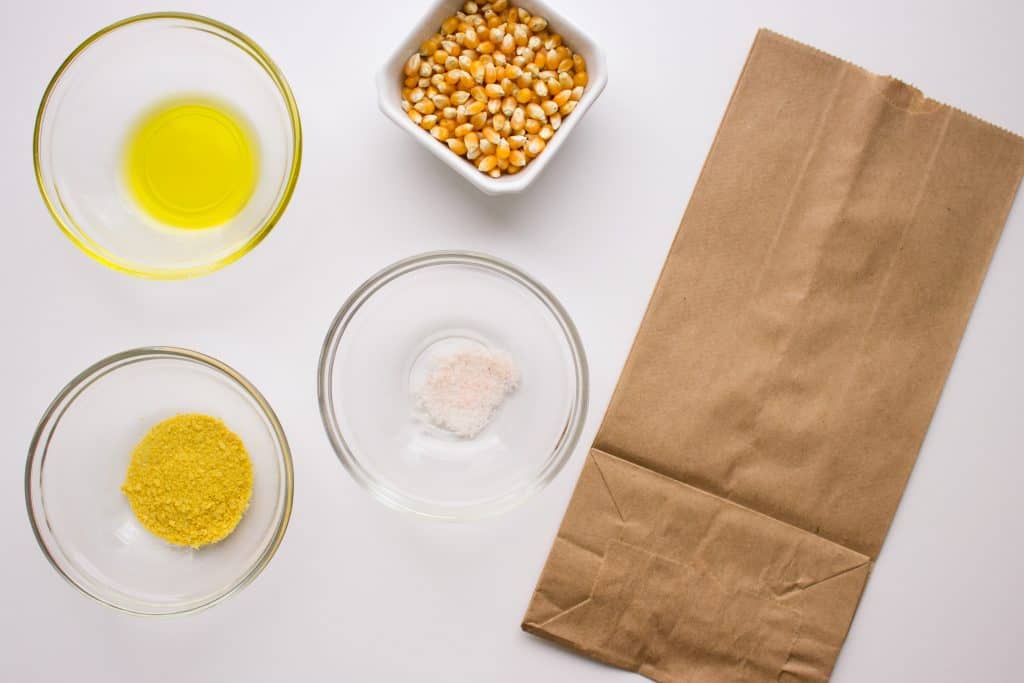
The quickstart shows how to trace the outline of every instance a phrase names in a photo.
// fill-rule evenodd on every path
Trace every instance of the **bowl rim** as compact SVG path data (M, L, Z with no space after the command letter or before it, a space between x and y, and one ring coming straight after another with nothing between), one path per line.
M273 409L254 385L230 366L210 356L184 348L164 346L149 346L126 350L106 357L94 363L78 374L61 389L43 413L30 443L25 469L24 489L26 508L34 536L40 549L50 564L71 586L102 605L121 612L146 617L166 617L195 613L212 607L238 592L253 581L270 562L282 542L290 520L294 495L294 475L291 451L284 431ZM125 365L166 358L197 363L218 371L237 383L255 402L273 429L275 438L280 449L285 472L283 510L272 538L249 569L229 587L207 600L184 609L168 611L149 611L130 608L100 597L75 580L50 549L48 539L59 549L59 543L52 536L42 503L40 487L34 474L37 467L41 473L50 441L64 414L74 403L78 396L94 382ZM36 508L43 517L37 520Z
M279 221L289 204L299 177L302 155L302 134L300 117L296 100L283 73L266 52L250 37L229 25L202 15L184 12L150 12L127 17L98 30L83 41L64 59L46 86L36 113L33 134L33 163L36 183L48 211L66 237L92 259L116 271L147 279L168 280L186 279L211 273L233 263L251 251L266 237ZM122 260L85 240L61 217L54 200L47 191L42 171L40 157L42 123L52 96L64 74L79 56L106 36L126 26L153 20L177 19L194 22L226 33L240 42L239 49L245 49L274 82L287 108L292 130L293 148L288 176L282 196L259 230L236 250L214 261L184 268L150 268Z
M417 45L429 32L428 18L440 8L453 4L454 0L433 0L404 38L388 56L376 74L378 107L387 118L414 138L431 153L482 192L488 195L502 195L520 193L530 186L560 149L566 140L603 92L608 82L607 58L600 44L588 33L544 0L530 0L521 4L533 6L533 13L543 13L553 26L568 27L579 36L578 44L584 44L593 53L588 59L590 80L573 114L566 119L556 135L549 142L547 148L520 173L495 179L480 172L467 160L454 154L445 146L439 143L425 130L413 123L401 108L399 103L401 86L393 63L403 63L408 56L403 50L410 43Z
M390 507L426 518L447 521L469 521L496 516L525 502L551 482L563 468L578 444L587 415L589 398L589 367L582 341L573 321L558 299L544 286L528 274L507 262L484 253L452 250L426 252L400 260L382 269L363 282L345 301L331 323L322 346L318 367L317 396L322 421L329 441L338 459L355 481L375 498ZM336 419L332 378L336 354L349 322L375 292L397 278L420 269L445 265L468 265L484 269L511 279L528 290L544 304L559 324L572 356L575 375L575 392L565 428L537 476L528 483L487 501L464 506L436 506L430 510L416 506L416 500L385 485L365 469L356 453L347 443Z

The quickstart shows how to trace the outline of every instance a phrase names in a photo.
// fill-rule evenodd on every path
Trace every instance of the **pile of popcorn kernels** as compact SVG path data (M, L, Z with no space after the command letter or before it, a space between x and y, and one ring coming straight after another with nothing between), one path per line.
M547 20L502 0L481 4L470 0L454 15L443 22L438 33L428 38L404 65L402 106L411 120L492 178L518 173L543 150L581 98L588 81L585 60L564 45L561 35L550 30Z

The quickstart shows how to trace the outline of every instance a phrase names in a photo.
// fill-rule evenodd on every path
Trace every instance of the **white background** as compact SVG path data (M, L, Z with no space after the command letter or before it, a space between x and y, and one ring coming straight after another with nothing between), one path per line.
M630 2L551 0L607 48L610 85L534 188L518 198L486 198L412 142L377 111L372 74L424 9L421 0L301 2L165 2L0 0L0 194L3 210L0 473L0 679L18 683L41 681L630 681L634 675L595 664L520 632L518 625L692 187L757 27L765 25L879 72L896 74L938 98L1019 133L1024 131L1024 2L980 2ZM534 274L560 297L580 328L592 369L591 411L580 447L555 483L525 506L491 522L462 526L427 523L382 507L351 481L328 447L315 403L315 361L328 323L347 294L368 275L398 258L441 247L493 252ZM285 541L266 571L242 593L206 613L177 619L138 619L100 607L67 586L46 563L30 532L22 494L24 456L37 420L55 393L81 369L111 352L153 343L191 347L220 358L248 376L269 398L289 435L295 458L295 508ZM77 251L51 223L31 176L31 132L38 100L55 67L86 35L118 18L155 9L188 9L228 22L257 39L286 73L299 103L306 138L300 183L285 217L264 243L236 265L197 281L163 283L137 280L106 270ZM1024 353L1024 202L1017 201L912 478L834 674L837 682L1017 682L1024 629Z

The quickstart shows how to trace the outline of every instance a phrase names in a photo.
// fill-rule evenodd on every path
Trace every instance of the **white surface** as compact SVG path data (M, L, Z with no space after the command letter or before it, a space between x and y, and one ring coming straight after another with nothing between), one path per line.
M756 28L765 25L878 71L895 73L936 97L1017 132L1024 132L1024 5L1017 0L962 2L739 3L552 1L606 47L610 86L535 186L519 197L485 197L415 144L377 110L373 74L424 8L426 2L181 2L177 5L232 23L261 43L285 71L300 105L306 138L303 170L291 207L267 241L238 263L209 277L180 284L134 280L93 263L59 234L38 197L31 171L31 124L46 81L69 50L90 32L123 16L165 6L108 0L83 3L1 0L0 37L4 82L0 156L6 262L0 272L4 316L0 528L4 543L0 678L10 681L510 681L632 681L634 675L597 665L520 632L518 625L581 465L584 445L550 488L521 509L491 522L462 526L431 524L384 508L352 483L330 450L315 407L315 364L323 334L342 300L364 277L400 257L439 247L489 251L522 266L550 287L573 315L587 347L592 369L592 410L582 442L591 440ZM181 619L141 620L103 609L64 584L39 553L26 519L22 491L23 458L37 420L56 391L85 366L112 352L143 344L177 344L215 355L247 375L268 397L288 433L295 454L296 498L291 526L277 557L251 587L209 612ZM1019 490L1024 479L1024 305L1024 202L1017 201L919 461L833 677L837 683L1019 681L1019 647L1024 637L1024 504Z

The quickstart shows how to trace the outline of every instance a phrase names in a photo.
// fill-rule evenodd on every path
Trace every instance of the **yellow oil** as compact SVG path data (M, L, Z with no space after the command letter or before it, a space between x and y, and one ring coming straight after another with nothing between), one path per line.
M126 184L135 201L149 214L160 222L180 228L201 229L221 225L236 216L250 199L256 186L258 173L258 150L255 139L246 123L228 107L207 99L171 100L146 112L130 132L127 140L124 165Z

